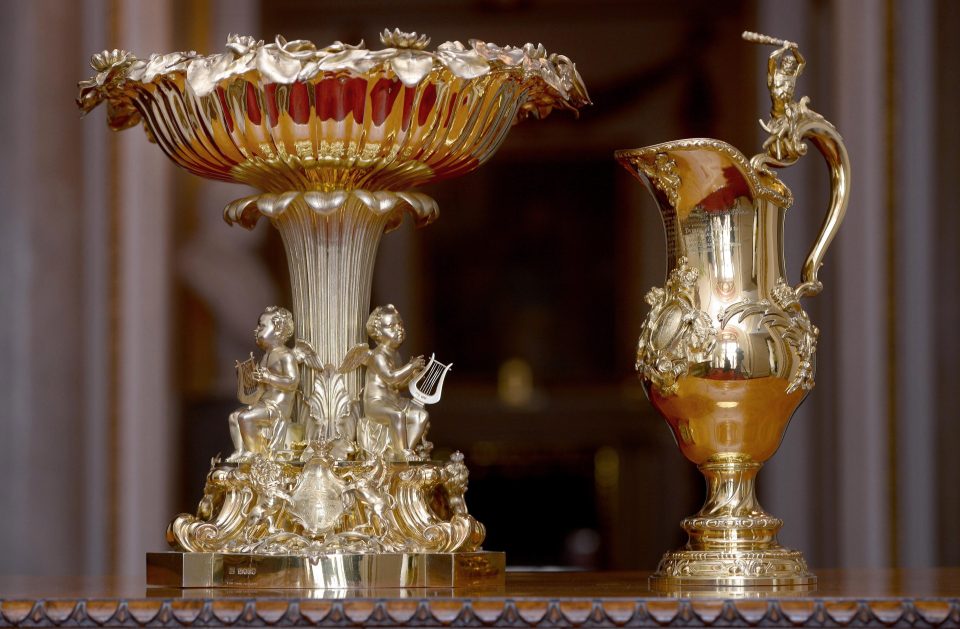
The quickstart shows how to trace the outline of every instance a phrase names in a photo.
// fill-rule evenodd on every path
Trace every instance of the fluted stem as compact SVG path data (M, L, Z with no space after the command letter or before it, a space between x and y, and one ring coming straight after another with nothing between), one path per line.
M366 341L364 325L369 312L372 278L378 244L388 221L387 215L375 213L353 197L331 213L317 213L301 200L295 202L272 221L281 234L288 262L297 335L311 344L324 363L339 366L348 350L356 344ZM348 392L353 400L360 392L360 370L345 375ZM301 377L301 389L308 392L313 378Z

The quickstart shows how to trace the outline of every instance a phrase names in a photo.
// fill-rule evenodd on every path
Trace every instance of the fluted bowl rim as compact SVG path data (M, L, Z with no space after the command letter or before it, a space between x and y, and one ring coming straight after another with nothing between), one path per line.
M380 37L386 48L371 51L362 44L350 45L337 42L321 48L306 40L289 41L278 35L272 44L247 36L229 35L225 52L203 56L193 51L151 55L143 60L124 50L104 51L93 56L91 66L99 73L79 85L78 105L84 114L106 101L108 126L120 130L143 122L149 137L155 139L150 126L160 123L146 121L136 98L145 91L174 90L201 102L241 79L252 83L259 92L271 85L316 84L331 78L390 79L418 91L427 83L452 85L455 81L471 83L489 74L518 84L509 114L519 120L530 116L541 119L557 107L574 111L591 102L574 63L562 55L548 54L542 45L503 46L470 39L468 47L458 42L446 42L433 51L425 50L430 38L386 29ZM250 183L221 169L200 172L176 162L201 176ZM345 139L335 134L318 136L321 141L336 141ZM495 86L501 81L486 82ZM187 118L196 114L186 111Z

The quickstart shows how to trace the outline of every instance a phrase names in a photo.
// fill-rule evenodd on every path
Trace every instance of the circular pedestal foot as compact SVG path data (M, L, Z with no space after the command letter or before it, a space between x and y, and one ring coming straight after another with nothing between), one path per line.
M668 552L663 556L656 572L649 580L650 589L660 592L683 593L688 591L703 590L769 589L776 590L816 590L817 578L807 568L801 552L778 547L763 550L745 551L717 550L680 550Z

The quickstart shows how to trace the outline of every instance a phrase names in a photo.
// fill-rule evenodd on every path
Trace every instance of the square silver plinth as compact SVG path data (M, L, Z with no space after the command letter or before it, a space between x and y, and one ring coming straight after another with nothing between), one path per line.
M379 588L472 588L503 587L505 580L505 554L501 552L478 551L457 553L349 553L312 556L235 554L229 553L188 553L176 552L146 553L147 585L186 588L236 587L241 588L326 588L330 589Z

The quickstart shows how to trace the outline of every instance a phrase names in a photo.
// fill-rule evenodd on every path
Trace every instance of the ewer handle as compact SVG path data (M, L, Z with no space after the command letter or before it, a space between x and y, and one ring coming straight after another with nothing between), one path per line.
M750 42L780 46L768 59L768 85L772 103L770 120L759 123L770 135L763 145L764 152L751 158L751 165L760 177L783 188L770 167L781 168L791 165L807 152L804 140L809 139L825 158L831 174L831 196L830 205L819 234L808 255L801 272L802 283L796 287L797 297L814 296L821 292L823 284L816 278L826 252L842 221L848 204L850 188L850 171L849 158L841 136L834 126L819 114L808 107L809 98L805 96L794 101L796 82L806 64L795 43L746 31L742 37Z
M824 157L830 172L831 187L830 204L818 236L808 254L801 272L801 284L796 287L797 297L814 296L821 292L822 285L817 276L827 250L835 236L844 217L848 205L850 190L850 167L848 154L842 139L834 126L818 115L819 120L812 123L803 137L808 137Z

